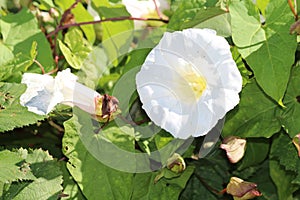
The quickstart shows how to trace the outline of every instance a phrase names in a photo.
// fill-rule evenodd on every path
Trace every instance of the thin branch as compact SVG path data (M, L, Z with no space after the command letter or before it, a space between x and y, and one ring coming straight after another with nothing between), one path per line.
M33 62L37 64L41 70L43 75L44 73L45 75L45 71L44 68L40 62L35 59L33 59Z
M55 30L60 29L64 26L63 24L65 20L71 12L72 9L75 8L80 1L81 0L76 0L69 8L65 10L59 23L59 24ZM58 59L57 61L58 56L56 46L57 48L57 36L56 31L54 38L53 56L54 56L56 65L56 68L50 72L48 73L52 73L58 70ZM48 36L47 38L49 38Z
M57 34L60 31L66 29L70 27L78 27L78 26L94 24L110 21L117 21L130 20L147 21L161 21L165 23L168 23L168 20L163 19L151 18L140 18L124 16L123 17L105 18L107 19L93 21L83 22L78 23L68 24L61 26L57 27L54 31L50 32L46 37L48 38L52 36Z
M58 130L59 133L63 133L64 132L64 128L63 128L51 120L49 120L48 123L57 130Z
M296 11L292 2L292 0L288 0L288 4L295 18L295 20L299 20L298 19L297 11Z
M163 18L161 11L160 11L158 6L156 0L153 0L155 7L155 9L160 19L164 19Z
M64 11L66 12L64 12L60 21L59 27L62 26L64 21L71 12L71 10L75 8L80 1L81 0L77 0L66 10Z

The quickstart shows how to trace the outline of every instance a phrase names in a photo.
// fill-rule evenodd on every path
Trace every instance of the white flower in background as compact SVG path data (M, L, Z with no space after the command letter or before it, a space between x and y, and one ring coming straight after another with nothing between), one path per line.
M24 73L22 79L22 83L26 84L27 88L24 94L20 98L20 104L24 106L28 107L28 110L37 114L44 115L49 113L59 103L71 106L76 106L89 113L94 114L96 113L96 105L95 98L99 99L101 95L95 91L77 82L77 76L76 76L70 72L70 69L66 69L66 70L59 72L55 78L49 75L43 74L45 75L30 73Z
M131 14L132 17L139 18L158 18L156 8L153 0L122 0L122 2L126 7L127 11ZM167 0L156 0L156 4L160 12L170 9L170 6ZM141 28L145 26L146 26L146 22L144 21L135 21L135 28Z
M158 45L150 52L136 77L137 90L143 104L143 108L154 123L169 132L175 137L185 139L191 136L197 137L207 134L227 112L235 107L239 102L239 93L242 87L242 78L232 57L229 44L223 37L217 36L215 30L205 29L187 29L182 31L178 31L171 33L166 32Z
M154 1L152 0L122 0L122 3L133 18L157 18L160 16L158 16ZM156 3L157 7L161 13L165 10L169 10L170 6L167 0L156 0ZM93 16L95 21L100 20L100 16L99 15L94 9L91 4L91 0L90 2L89 0L87 9L89 13ZM144 21L139 21L135 20L134 22L136 30L145 27L147 23ZM162 14L164 18L168 18L167 17Z

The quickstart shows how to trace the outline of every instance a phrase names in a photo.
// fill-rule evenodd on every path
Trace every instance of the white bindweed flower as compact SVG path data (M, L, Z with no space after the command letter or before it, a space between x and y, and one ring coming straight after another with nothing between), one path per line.
M136 77L137 90L143 104L143 108L154 123L171 133L175 137L185 139L191 136L197 137L207 134L227 112L235 107L239 102L239 93L242 87L242 78L232 57L229 44L223 37L217 36L215 30L205 29L187 29L182 31L178 31L171 33L166 32L158 45L150 52Z
M122 0L122 2L126 7L126 8L131 15L132 17L141 18L158 18L156 8L153 0ZM170 6L167 0L156 0L156 4L159 10L162 12L162 11L170 9ZM142 21L135 21L135 28L137 29L146 26L146 22Z
M89 113L94 114L96 113L96 104L95 99L99 99L101 95L95 91L77 82L77 76L71 73L69 68L65 70L60 72L59 71L55 78L49 75L43 74L45 75L30 73L24 73L22 79L22 83L26 84L27 86L25 93L21 95L20 100L20 104L27 107L29 111L42 115L48 114L59 103L71 106L76 106Z

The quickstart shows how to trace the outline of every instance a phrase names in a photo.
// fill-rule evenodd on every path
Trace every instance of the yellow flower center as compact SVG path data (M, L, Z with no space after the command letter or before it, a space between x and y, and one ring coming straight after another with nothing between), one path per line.
M189 73L184 75L185 80L186 80L193 91L195 95L196 98L199 99L206 88L206 81L203 76L200 75L196 73Z
M200 73L196 71L190 63L185 65L185 69L182 70L181 73L182 76L188 84L194 94L194 98L197 100L201 97L207 86L207 83L205 77ZM183 87L182 89L184 89Z

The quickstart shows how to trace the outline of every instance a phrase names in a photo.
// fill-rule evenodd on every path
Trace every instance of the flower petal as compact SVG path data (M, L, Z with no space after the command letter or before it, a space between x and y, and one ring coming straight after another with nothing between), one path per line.
M52 111L55 106L60 103L65 104L71 106L77 106L82 109L92 114L95 114L95 97L100 97L101 95L95 91L77 82L77 76L71 73L70 69L66 69L66 70L59 72L55 78L49 75L44 74L44 75L39 74L27 73L23 74L22 83L26 84L27 88L24 94L21 95L20 100L20 104L24 106L28 107L28 110L37 114L43 115L47 114Z
M27 88L24 94L21 95L20 100L20 104L24 106L28 107L28 110L37 114L44 115L51 111L52 110L54 106L53 105L54 103L52 99L53 92L53 87L50 86L54 85L54 78L48 75L43 75L31 73L25 73L22 79L22 83L26 84Z
M185 139L191 136L195 137L207 134L226 113L239 103L239 95L242 85L242 79L240 74L232 57L228 43L224 38L217 36L215 30L205 29L186 29L188 30L178 31L171 33L165 33L158 45L150 52L136 78L137 89L145 111L153 122L168 131L175 137Z

